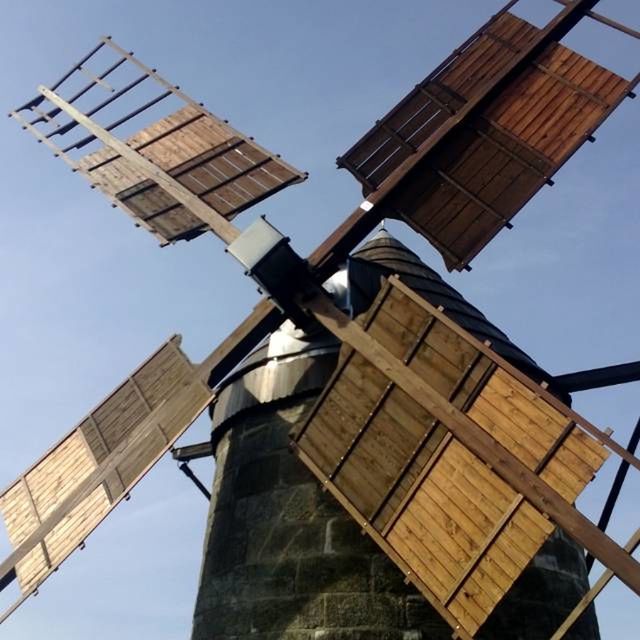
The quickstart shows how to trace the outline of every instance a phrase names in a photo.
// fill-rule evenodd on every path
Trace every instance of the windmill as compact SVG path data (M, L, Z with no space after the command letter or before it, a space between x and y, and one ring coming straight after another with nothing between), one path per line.
M279 178L271 192L304 176L213 119L225 133L204 149L191 146L199 136L184 135L186 155L164 165L159 154L152 163L146 158L156 141L166 143L198 113L183 112L142 131L125 145L73 108L73 97L64 102L54 90L41 89L41 96L12 114L28 127L35 127L20 114L41 108L45 97L54 107L37 115L45 121L64 111L109 147L103 154L75 161L68 156L69 146L55 150L79 171L91 175L106 194L164 242L190 238L208 228L218 235L275 302L265 301L221 347L194 369L172 339L130 376L107 402L121 393L132 399L134 421L121 425L116 414L115 442L108 442L100 426L100 413L110 409L103 403L63 442L85 448L86 460L68 485L68 493L45 516L36 506L42 498L30 481L49 463L64 468L47 455L11 487L16 510L26 535L0 572L6 577L23 562L26 596L126 493L132 484L214 397L206 383L216 385L252 346L282 321L282 311L302 327L313 317L357 352L346 358L339 376L351 366L364 370L367 361L383 371L389 385L404 392L448 429L447 452L462 446L491 466L514 492L512 511L503 513L505 527L528 503L570 532L631 587L638 571L633 560L570 508L571 494L554 493L545 472L566 447L575 446L574 437L602 458L602 451L581 433L582 428L637 468L638 462L605 434L572 412L452 324L439 311L419 301L400 282L390 279L365 331L336 308L318 288L360 239L384 217L401 216L438 247L450 268L462 268L552 174L635 85L598 68L590 69L586 77L597 76L612 93L599 97L556 70L553 55L566 59L573 55L550 43L561 38L595 3L577 2L567 8L543 31L512 24L506 8L450 60L339 161L362 181L368 197L344 225L309 258L310 272L290 248L286 239L262 219L241 234L227 220L270 191L266 185L234 207L230 199L238 196L236 185L252 192L242 180L258 169ZM421 320L475 351L475 355L522 393L533 392L546 411L553 411L561 427L555 443L528 471L514 450L495 458L496 438L411 371L412 357L401 362L392 338L376 326L378 308L384 310L386 296L412 310L411 321ZM577 126L559 150L548 151L545 164L530 150L532 140L515 141L501 121L486 127L487 118L504 116L539 73L552 83L551 93L561 106L564 91L594 104L587 119L571 116ZM467 152L486 153L485 142L505 166L518 167L522 181L498 204L479 193L456 172L456 162ZM332 480L341 470L323 471L319 450L325 450L320 417L296 436L297 453L392 557L397 550L358 507L357 496L346 496ZM236 152L234 137L241 140L243 155L256 154L246 168L238 167L227 183L202 184L202 176L194 176L200 155ZM451 71L473 60L473 51L493 46L498 51L493 72L467 94L451 80ZM398 563L463 638L475 630L409 566ZM472 220L474 233L463 227L449 237L423 213L436 210L433 198L451 198L447 188L464 198L458 209L441 210L441 220ZM111 42L104 43L133 65L138 62ZM418 133L398 127L397 122L419 122ZM455 89L457 103L447 102L446 88ZM142 67L146 76L162 82L155 72ZM92 88L106 80L103 73L92 80ZM377 399L384 406L394 389ZM158 396L145 394L145 380ZM368 424L349 427L364 434ZM57 134L64 136L76 127L71 125ZM10 499L4 494L6 513L11 509ZM178 90L165 84L165 91L175 95ZM39 134L46 145L54 138ZM51 454L66 455L57 446ZM381 156L371 160L371 148ZM562 120L555 125L568 132ZM284 280L282 273L298 275ZM540 521L542 533L550 528Z

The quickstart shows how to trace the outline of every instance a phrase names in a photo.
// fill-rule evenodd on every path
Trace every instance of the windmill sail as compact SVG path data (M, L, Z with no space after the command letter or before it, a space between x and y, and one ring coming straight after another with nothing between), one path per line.
M0 494L0 510L15 552L0 565L0 582L16 575L23 595L18 604L34 591L86 538L129 492L132 488L211 402L213 393L201 378L201 374L180 349L180 337L174 336L161 347L38 461ZM15 607L0 616L1 622Z
M454 628L472 638L555 528L543 513L453 435L446 421L438 420L358 351L348 350L303 427L294 437L298 455L321 481ZM581 429L575 415L558 402L552 404L541 395L541 388L524 377L428 303L392 278L364 317L364 330L445 399L544 481L564 499L567 511L609 455L604 446Z
M246 209L286 187L306 179L306 175L214 115L118 45L105 36L97 47L50 89L41 86L38 96L9 114L19 123L107 196L111 202L131 215L138 225L153 233L163 245L181 240L189 240L217 227L207 222L220 218L221 225ZM111 64L80 91L63 99L60 94L75 75L84 72L89 61L95 64ZM166 115L122 141L110 132L125 126L130 129L150 112L159 109ZM117 69L120 75L126 72L138 74L132 81L119 88L106 85L104 79ZM150 81L164 90L149 100L138 94ZM120 117L101 127L95 120L105 108ZM105 144L98 150L82 156L78 153L97 139ZM165 102L172 99L181 105L177 111L164 108ZM98 52L104 49L110 53L110 59L105 62L98 61ZM90 107L81 112L74 106L80 99ZM76 135L79 123L89 130L89 135ZM56 119L68 115L72 118L62 124ZM105 100L100 100L105 90L111 95ZM185 198L191 198L192 207L185 206ZM70 140L63 146L58 146L57 140Z
M348 170L362 183L366 195L379 189L395 171L403 185L392 189L385 200L390 213L402 219L439 249L449 270L462 270L515 215L544 184L552 184L551 177L590 136L638 83L638 75L630 82L553 40L554 19L543 31L503 9L420 83L336 162ZM578 1L562 13L568 18L580 9ZM409 158L411 171L404 166Z

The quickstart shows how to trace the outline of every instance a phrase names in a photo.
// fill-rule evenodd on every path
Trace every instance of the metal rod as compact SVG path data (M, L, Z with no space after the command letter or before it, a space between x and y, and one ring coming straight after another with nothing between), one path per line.
M2 591L17 578L15 567L8 571L4 576L0 577L0 592Z
M560 386L564 391L569 393L617 385L631 382L640 381L640 361L634 361L634 362L587 370L555 376L553 380L554 385Z
M139 77L123 88L89 111L84 114L88 117L91 117L105 107L112 103L120 97L124 95L144 81L148 76L144 75ZM51 137L57 135L64 135L79 125L79 122L73 120L49 134L47 137Z
M22 115L15 111L13 111L8 115L13 118L21 125L23 129L28 131L41 143L48 147L53 153L55 157L59 157L74 171L78 171L78 164L72 159L60 148L53 142L45 137L43 133L37 128L31 125Z
M197 477L189 466L186 461L180 464L179 468L195 485L206 498L209 502L211 499L211 494L204 485Z
M598 528L604 532L607 527L623 485L630 465L626 460L621 460L620 464L604 506L598 524ZM626 450L633 455L634 454L640 440L640 418L639 418L633 431ZM594 564L594 558L592 554L587 553L585 560L588 573Z
M100 75L97 79L101 80L109 75L120 66L127 61L127 58L123 57L122 58ZM68 100L69 104L72 104L81 97L88 91L96 85L95 81L87 85ZM61 112L60 108L57 107L45 114L50 118L53 118ZM32 121L30 124L34 125L46 119L45 117L41 117Z
M84 57L70 70L59 80L52 86L53 92L76 71L96 53L104 46L105 42L102 41Z
M106 37L93 49L55 83L53 84L52 88L53 92L76 71L99 50L107 43L104 41L110 39L110 37ZM30 109L34 106L37 106L43 102L45 98L41 94L23 105L15 109L14 111L19 112L26 109Z
M162 100L171 95L171 92L166 92L151 100L137 109L107 126L105 130L109 132L133 118L158 103ZM87 145L96 139L96 136L92 134L63 149L64 153L74 149L79 149Z

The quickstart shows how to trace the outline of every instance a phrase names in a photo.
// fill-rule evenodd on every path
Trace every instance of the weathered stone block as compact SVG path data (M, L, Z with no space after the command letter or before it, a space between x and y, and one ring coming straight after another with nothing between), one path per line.
M324 621L324 605L322 597L311 599L304 597L295 597L293 598L267 598L259 600L253 602L253 608L251 614L251 629L253 633L270 632L278 630L313 629L323 625Z
M324 591L337 592L369 592L370 559L368 557L343 555L328 556L322 555L300 559L298 574L296 582L296 589L298 593L315 593Z
M389 595L369 594L357 594L327 594L326 599L326 624L327 628L336 627L340 628L363 627L398 628L402 620L402 607L400 599Z
M331 517L337 515L345 515L344 509L332 495L327 491L323 491L317 481L315 481L315 485L319 489L316 497L317 503L317 515L320 517Z
M229 636L245 634L251 630L250 621L251 607L249 603L237 602L231 606L219 607L196 615L194 619L194 628L198 629L198 635L193 635L193 640L210 640L218 636Z
M407 636L407 632L393 629L386 629L376 628L360 629L325 629L315 631L314 640L420 640L420 635L411 635Z
M331 519L327 524L327 551L331 553L348 553L358 548L358 553L365 554L372 554L380 552L377 546L368 535L363 535L361 527L343 511L342 515Z
M432 640L449 639L451 636L451 630L449 626L425 599L421 594L406 596L405 605L406 623L408 628L415 628L423 630L425 639Z
M248 539L247 558L248 562L255 562L269 560L280 560L286 556L291 559L301 557L310 554L317 554L321 552L324 544L324 526L313 523L282 523L274 522L270 524L258 525L251 531Z
M315 517L317 509L317 486L313 483L299 484L293 487L279 492L278 495L280 506L279 514L283 521L308 521Z
M311 473L297 457L287 451L282 457L280 466L281 482L288 485L294 485L307 483L318 482Z
M373 590L376 592L403 594L414 592L417 596L418 592L413 586L408 586L405 582L405 577L401 570L385 556L381 555L375 555L372 560L372 570Z
M267 492L273 489L279 482L279 477L280 461L281 455L277 454L273 454L265 457L250 461L240 466L235 483L235 496L240 497Z

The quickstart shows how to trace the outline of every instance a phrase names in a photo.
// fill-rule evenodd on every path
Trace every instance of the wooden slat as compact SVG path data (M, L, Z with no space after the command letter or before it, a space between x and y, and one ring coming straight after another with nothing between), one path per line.
M15 484L0 495L0 509L7 525L13 547L18 548L53 517L81 485L102 467L154 409L161 406L185 377L196 375L194 368L178 347L173 337L99 405L72 431L26 472L21 483ZM39 541L46 567L32 553L25 554L16 566L23 592L28 592L64 559L104 517L116 502L126 494L133 481L149 463L161 453L177 433L173 421L180 423L189 417L188 411L169 417L167 435L155 424L160 447L151 447L145 439L138 451L132 449L123 463L112 467L99 484L49 528ZM193 402L199 402L200 393L208 396L209 392L194 386Z
M570 506L607 457L603 447L580 430L582 419L556 401L548 402L545 390L512 374L513 368L393 277L366 319L363 329L317 299L304 303L321 322L360 353L348 355L297 442L296 451L318 461L316 467L330 491L352 506L363 519L365 530L379 533L433 597L449 610L470 635L477 631L554 529L556 522L583 545L602 545L604 559L626 572L635 562ZM459 398L457 405L451 387L466 369L483 361L469 389L468 402ZM429 456L416 458L417 445L438 419L447 428L432 445ZM350 426L340 445L334 412L336 397ZM401 418L413 404L421 405L429 419L421 425ZM379 522L380 507L400 485L403 493L394 498L392 517ZM438 377L451 366L457 373L447 392L436 388ZM415 366L425 348L437 355L428 371ZM331 456L344 456L345 446L348 454L332 482ZM322 454L309 442L326 443ZM624 578L633 589L633 570ZM427 334L420 327L436 319ZM410 467L418 458L422 468Z
M229 244L239 236L238 230L229 223L216 211L205 204L191 192L176 181L163 170L139 153L130 148L123 142L98 125L46 87L40 86L38 91L55 105L59 107L88 130L105 144L113 149L118 153L132 166L139 170L146 178L156 181L160 186L174 197L212 229L225 243Z
M574 22L581 9L575 2L541 30L506 12L484 28L446 64L420 84L339 160L375 194L382 188L380 198L367 197L373 202L388 202L392 211L425 237L442 253L447 269L463 269L518 212L546 184L552 184L551 177L587 139L640 79L629 82L552 40L567 33L561 24ZM503 135L500 145L477 126L478 117ZM421 123L421 119L429 122L424 139L412 137L412 122ZM456 106L441 97L447 94ZM428 115L437 108L437 116ZM395 189L401 180L403 189ZM446 136L447 144L439 144Z

